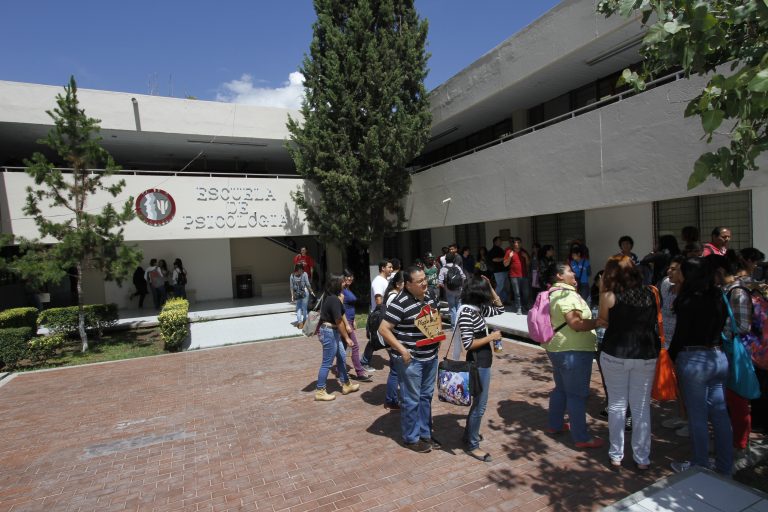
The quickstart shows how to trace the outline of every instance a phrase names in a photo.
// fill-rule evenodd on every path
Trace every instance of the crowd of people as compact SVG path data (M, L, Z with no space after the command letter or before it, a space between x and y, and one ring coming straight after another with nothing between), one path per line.
M547 293L554 336L544 347L551 363L554 385L550 395L546 432L553 435L568 432L577 448L599 449L607 443L590 432L586 416L593 362L596 358L604 385L608 425L607 460L611 466L623 466L625 434L631 432L631 455L637 470L648 470L652 453L651 392L660 349L668 349L678 377L681 416L662 422L690 440L691 460L673 462L673 470L682 471L693 465L731 474L735 454L747 451L750 431L768 429L768 409L765 396L752 401L728 387L728 361L723 342L739 333L744 340L753 328L752 295L765 292L764 254L753 248L730 250L731 230L720 227L713 229L710 242L700 243L695 227L682 230L683 250L673 235L660 236L652 252L641 259L633 253L634 241L629 235L618 239L619 250L593 278L588 249L581 240L571 243L567 257L558 262L553 245L533 245L531 255L522 246L522 240L514 237L505 251L496 237L491 248L474 255L452 243L438 259L430 251L402 270L399 260L382 260L370 289L370 313L380 312L381 323L360 356L360 346L354 334L354 305L358 300L349 288L355 277L348 271L330 277L321 309L320 337L324 350L314 399L321 401L336 399L325 387L328 371L337 373L344 395L358 390L346 368L346 350L350 348L357 381L372 381L371 357L383 345L389 353L389 375L386 388L385 408L400 411L402 441L407 448L424 453L440 446L433 433L431 408L438 368L438 350L445 339L440 312L441 299L448 305L451 329L462 342L455 344L451 359L459 359L463 347L466 359L477 366L480 385L467 416L462 440L469 455L485 462L493 457L480 448L482 419L489 397L493 344L502 334L488 328L485 318L508 311L523 315L540 293ZM764 393L767 385L766 368L754 367ZM709 457L709 423L714 434L714 459ZM733 311L734 323L727 323L729 307Z
M187 272L181 259L177 258L173 261L173 268L170 270L165 260L152 258L146 268L139 266L135 269L132 280L136 291L130 296L131 300L138 296L138 308L142 309L147 295L151 295L153 302L154 309L159 311L169 297L187 298L186 290L187 280Z

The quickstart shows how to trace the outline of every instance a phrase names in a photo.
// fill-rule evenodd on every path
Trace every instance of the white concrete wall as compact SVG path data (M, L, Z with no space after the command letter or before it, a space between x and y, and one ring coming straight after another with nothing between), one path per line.
M279 236L299 236L309 234L309 225L289 194L296 189L307 190L306 181L298 179L227 178L180 176L125 175L110 178L109 182L124 178L126 185L122 193L115 198L105 193L89 199L88 209L99 211L108 201L120 209L125 201L132 197L134 208L141 193L150 189L161 189L170 195L175 203L176 213L171 221L161 226L151 226L136 218L125 226L125 240L143 240L198 239ZM25 172L1 172L0 195L3 200L0 210L2 232L30 238L39 237L35 221L23 214L27 186L34 183ZM61 208L47 208L41 203L44 215L57 215L61 220L71 216L68 211Z
M683 112L687 99L694 97L704 80L677 81L620 102L489 148L415 175L405 211L410 215L409 230L473 222L490 221L569 211L619 206L733 190L712 179L693 190L687 190L686 184L696 159L703 152L716 146L701 142L701 129L699 120L683 118ZM742 184L744 188L768 186L768 172L761 172L747 174ZM442 199L452 197L449 209L442 208ZM765 155L758 164L765 168L768 162Z
M653 247L653 225L652 202L634 205L595 209L585 211L585 234L593 270L593 275L602 268L609 257L619 252L618 239L625 234L631 236L635 243L633 251L640 259L651 251Z
M252 275L255 295L265 295L264 291L270 291L270 285L284 284L282 296L285 300L289 300L290 296L288 285L288 277L293 270L293 259L295 254L276 244L260 238L238 238L229 240L231 259L232 273L231 280L232 290L234 290L236 274L246 273Z
M752 190L752 211L753 233L753 245L764 253L768 254L768 187L756 188ZM759 172L767 172L764 170Z
M299 112L287 109L198 100L193 100L98 90L78 89L78 97L81 106L90 116L101 120L100 127L105 130L136 130L134 106L132 99L136 99L142 131L163 133L256 138L281 140L290 137L286 125L289 115L295 119L301 119ZM0 110L0 122L8 122L52 125L52 120L45 112L56 107L55 96L63 93L63 87L4 81L0 81L0 95L2 106Z
M145 253L142 267L147 268L150 258L165 259L170 269L175 258L180 258L188 272L187 290L194 290L196 301L232 298L232 290L230 282L231 269L229 240L219 239L217 240L176 240L142 241L135 244ZM113 282L104 283L104 301L117 303L119 307L130 307L128 296L135 291L130 277L120 288ZM145 301L145 308L152 308L151 298L149 295ZM134 299L133 308L138 303Z

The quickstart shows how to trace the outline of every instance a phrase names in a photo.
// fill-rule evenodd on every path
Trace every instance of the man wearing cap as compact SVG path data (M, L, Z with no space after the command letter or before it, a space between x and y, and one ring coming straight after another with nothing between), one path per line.
M424 272L427 279L428 289L433 297L438 297L438 281L439 269L437 265L436 260L432 252L427 252L424 257Z

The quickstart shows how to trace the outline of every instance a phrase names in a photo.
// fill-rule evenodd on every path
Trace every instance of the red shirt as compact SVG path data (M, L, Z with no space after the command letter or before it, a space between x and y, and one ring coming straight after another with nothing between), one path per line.
M522 261L519 254L515 252L510 248L508 248L505 254L505 260L509 258L509 277L515 278L524 277L523 272L522 265Z
M313 278L312 277L313 267L316 265L313 259L310 255L302 256L301 254L297 254L294 258L293 262L295 266L296 264L302 263L304 267L304 270L307 274L309 279Z

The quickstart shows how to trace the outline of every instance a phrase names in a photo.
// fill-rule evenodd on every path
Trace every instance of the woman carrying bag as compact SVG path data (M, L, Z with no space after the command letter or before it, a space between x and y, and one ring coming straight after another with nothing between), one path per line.
M468 455L485 462L491 462L491 455L479 449L479 444L482 439L480 427L487 403L490 384L492 357L491 344L500 342L502 334L498 331L488 331L485 318L503 313L504 307L501 300L492 287L487 277L472 276L467 281L462 294L462 305L457 321L457 328L460 333L462 343L467 352L466 361L475 363L478 372L481 390L473 399L467 418L463 439Z

